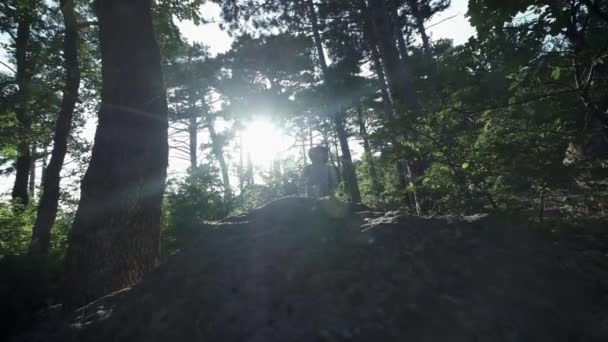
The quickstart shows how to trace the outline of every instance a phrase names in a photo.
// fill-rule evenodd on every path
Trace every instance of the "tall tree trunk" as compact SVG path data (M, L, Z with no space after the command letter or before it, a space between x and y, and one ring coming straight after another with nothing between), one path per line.
M401 22L400 15L399 15L397 3L392 3L390 6L390 10L391 22L394 28L395 37L397 44L398 49L401 60L405 63L408 58L407 47L404 37Z
M399 51L395 43L396 38L394 22L391 18L390 9L385 0L368 0L368 5L367 9L372 19L372 23L378 38L378 45L381 57L386 74L387 82L393 103L398 106L404 106L414 116L420 115L420 103L414 87L406 60L407 54L400 56ZM397 162L397 169L399 176L399 182L402 187L406 186L405 174L409 169L407 161L402 160ZM414 194L415 199L412 201L418 213L419 209L416 195ZM393 145L397 147L398 143L394 140Z
M303 161L303 165L306 165L308 160L307 153L306 138L305 133L303 128L300 135L301 137L301 149Z
M210 138L212 146L212 151L220 166L220 170L222 175L222 179L224 187L224 198L226 201L232 199L232 193L229 176L229 172L228 168L223 152L223 148L214 127L214 122L213 117L209 119L208 129L210 134Z
M348 143L348 138L344 124L344 118L342 113L334 113L334 122L343 158L342 165L343 174L347 189L352 202L357 203L361 202L360 193L356 176ZM322 45L322 41L318 27L316 11L312 0L308 0L308 6L311 24L313 29L313 33L314 41L321 66L324 82L327 88L330 89L329 85L331 81L329 77L328 67Z
M15 203L25 205L29 204L28 188L28 184L31 161L30 143L31 137L31 127L32 121L29 111L30 107L31 85L33 68L32 61L30 54L30 40L33 9L27 8L29 6L21 6L18 10L18 24L15 44L16 48L16 79L18 87L17 102L15 109L15 114L17 121L18 144L17 145L17 158L15 166L16 174L14 185L12 191L12 198Z
M320 34L315 6L313 0L307 0L308 10L310 18L309 18L311 23L314 42L317 52L322 73L326 84L328 81L327 77L328 73L328 67L323 48L322 44L322 40Z
M80 68L78 56L80 41L75 10L74 0L61 0L60 4L64 20L65 32L63 47L65 82L61 107L57 119L53 141L53 149L48 167L43 168L42 190L30 246L30 254L47 254L50 246L50 235L52 227L55 221L60 193L60 174L67 151L68 139L70 134L74 109L77 101L80 82Z
M251 154L249 151L247 154L247 159L246 180L247 185L250 186L255 184L254 179L254 169Z
M161 207L168 160L168 127L166 95L162 80L160 51L154 35L151 6L152 0L98 0L96 8L98 16L102 59L102 100L90 165L82 181L80 202L69 237L66 261L66 280L64 305L69 309L87 303L104 295L134 284L146 273L157 265L159 258Z
M335 167L337 166L336 161L332 152L331 151L330 138L327 127L327 123L324 121L321 126L322 144L328 149L329 153L329 159L331 164Z
M376 45L371 46L372 52L372 57L375 71L378 77L378 83L381 91L381 95L383 102L385 117L386 120L389 121L394 117L393 112L393 107L392 102L390 98L385 76L382 65L379 53Z
M394 39L395 34L388 7L385 0L368 0L369 5L367 8L371 15L373 25L377 34L378 41L378 45L382 60L391 97L395 105L402 106L417 115L419 111L419 101L412 82L410 73L406 64L402 62Z
M189 121L188 125L189 141L189 152L190 168L192 172L198 165L198 141L197 137L198 133L198 126L196 108L193 104L190 109Z
M239 187L239 193L242 200L242 196L244 191L245 178L244 180L244 161L243 136L242 131L239 135L239 167L238 171Z
M370 145L366 125L366 121L363 115L363 110L358 106L358 118L359 130L361 138L363 142L364 152L365 158L367 159L368 169L369 175L371 182L372 193L377 196L382 192L380 183L378 179L377 171Z
M421 215L421 210L416 189L414 188L411 193L410 198L411 203L412 201L412 205L416 211L417 215ZM405 166L409 180L414 184L415 178L414 180L414 175L411 168L411 164L409 161L405 161Z
M361 197L357 179L348 142L348 137L345 126L344 117L341 115L336 115L335 123L337 135L339 140L343 159L342 165L343 167L343 177L348 194L352 203L361 203Z
M309 122L308 128L309 138L309 144L311 148L314 146L313 128L311 123Z
M426 31L424 24L425 19L420 12L419 3L418 5L418 0L408 0L412 13L416 22L416 28L420 34L423 46L423 50L425 54L430 53L430 40Z
M378 85L380 90L384 108L385 120L390 121L393 117L393 107L386 81L386 79L378 49L377 35L372 24L370 15L366 8L365 0L360 2L364 9L364 14L362 19L363 23L363 34L372 58L374 72L376 72Z
M44 178L45 171L46 173L47 165L47 148L48 147L44 146L43 151L42 162L41 169L41 173L43 176Z
M35 194L36 180L36 148L32 147L31 153L30 164L29 180L28 187L28 195L30 199L34 198Z
M334 133L332 137L334 147L336 163L337 163L337 167L340 172L340 177L341 179L342 169L342 158L341 158L339 153L340 149L338 146L338 142L337 133L338 132L334 131L335 135Z

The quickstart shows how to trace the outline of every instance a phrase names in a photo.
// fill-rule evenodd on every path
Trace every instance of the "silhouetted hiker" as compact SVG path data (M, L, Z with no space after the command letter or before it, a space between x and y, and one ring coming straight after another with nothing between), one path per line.
M337 185L337 176L334 167L328 165L328 148L321 146L316 146L309 150L308 155L312 164L304 166L304 168L302 177L306 187L306 195L309 197L317 198L334 195Z

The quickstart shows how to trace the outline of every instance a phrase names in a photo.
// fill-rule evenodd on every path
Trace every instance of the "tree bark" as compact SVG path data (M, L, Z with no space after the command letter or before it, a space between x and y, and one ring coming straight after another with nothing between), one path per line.
M28 188L28 184L31 161L30 143L31 137L31 117L29 113L29 105L31 93L31 84L33 69L32 61L30 57L30 47L31 25L33 20L32 15L33 10L28 8L18 8L18 14L19 18L15 43L16 49L15 53L16 61L16 79L18 87L17 102L15 109L15 114L17 121L17 127L18 139L17 150L18 156L15 164L16 174L14 185L12 191L12 198L15 203L25 206L29 203Z
M80 202L69 237L66 261L66 280L64 304L66 309L85 304L104 295L132 285L157 265L159 257L161 208L168 158L167 131L168 127L166 93L162 81L160 52L154 34L150 0L98 0L96 8L99 21L99 37L102 59L102 100L90 165L82 181Z
M400 59L399 53L394 39L395 34L388 7L385 0L368 0L368 5L367 9L370 13L372 19L372 23L377 33L378 45L386 76L388 86L394 106L402 106L416 115L420 112L418 97L415 91L407 65Z
M36 151L35 147L32 147L30 160L29 182L28 185L28 195L30 199L34 198L35 194L36 180Z
M357 179L348 142L348 137L345 126L344 117L341 115L336 115L334 122L336 126L336 130L341 149L343 159L342 164L343 178L345 183L346 189L352 203L361 203L361 197Z
M65 81L61 106L57 119L53 141L53 147L49 164L43 171L42 191L35 221L30 248L30 254L47 254L50 246L50 235L52 227L55 221L60 193L60 173L63 166L72 124L73 115L78 96L80 81L80 69L78 53L80 42L74 0L61 0L60 5L64 20L65 32L63 48L65 75Z
M210 138L212 146L212 151L219 164L223 182L224 188L224 200L227 201L232 198L232 193L229 176L229 172L228 168L223 152L223 148L218 138L217 132L215 131L213 118L210 118L208 128L210 134Z

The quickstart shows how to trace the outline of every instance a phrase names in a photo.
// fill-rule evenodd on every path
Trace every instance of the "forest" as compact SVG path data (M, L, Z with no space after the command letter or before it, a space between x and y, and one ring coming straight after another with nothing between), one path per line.
M308 151L318 145L328 149L328 164L337 171L336 204L381 213L399 212L413 219L480 215L522 219L528 230L576 244L578 250L594 250L590 259L605 294L608 287L608 26L608 1L599 0L468 0L465 16L475 33L462 44L432 35L435 25L449 25L453 17L442 17L455 0L93 0L0 0L0 283L2 300L13 319L2 323L0 336L13 336L30 327L40 311L61 303L64 313L135 284L186 248L201 232L201 225L245 215L279 199L305 196L302 171L309 162ZM182 22L190 22L197 30L214 23L231 37L225 52L185 37ZM214 5L221 15L211 20L204 11ZM608 331L608 312L603 321Z

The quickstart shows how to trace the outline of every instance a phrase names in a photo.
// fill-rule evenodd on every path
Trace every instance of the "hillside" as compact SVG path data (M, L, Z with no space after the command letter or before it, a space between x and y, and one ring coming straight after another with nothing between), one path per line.
M200 238L148 276L137 286L105 297L79 310L67 320L51 317L19 341L389 341L605 341L607 337L604 295L597 281L584 270L575 254L531 228L523 221L503 217L425 218L408 216L397 212L384 213L365 211L351 214L337 203L300 198L285 198L242 216L202 226Z

